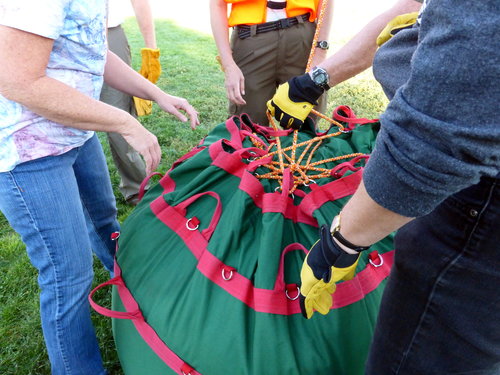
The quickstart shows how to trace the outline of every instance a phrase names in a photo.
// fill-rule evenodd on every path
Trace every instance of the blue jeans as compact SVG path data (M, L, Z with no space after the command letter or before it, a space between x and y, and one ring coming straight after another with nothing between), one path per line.
M480 183L464 190L447 199L430 214L415 220L399 230L395 244L396 252L395 263L384 293L371 350L366 369L368 375L446 375L453 374L496 375L500 373L500 178L483 178Z
M0 208L13 228L23 239L31 262L39 271L38 281L41 289L40 300L40 311L43 331L53 375L94 375L105 374L97 341L90 317L90 311L87 298L93 278L92 250L108 270L112 270L115 245L109 236L113 232L120 229L116 217L116 205L103 152L98 140L96 135L83 145L62 155L46 157L20 164L13 171L0 173Z

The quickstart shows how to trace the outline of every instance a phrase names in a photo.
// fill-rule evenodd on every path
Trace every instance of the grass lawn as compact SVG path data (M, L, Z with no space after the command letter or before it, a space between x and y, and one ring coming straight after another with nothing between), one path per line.
M223 76L215 60L216 48L210 36L178 27L169 21L157 20L157 37L161 54L163 73L157 85L168 92L186 98L200 112L201 126L193 132L187 124L181 123L155 106L152 115L141 119L142 123L157 136L163 152L163 157L159 172L165 172L173 162L192 147L215 126L226 119L226 104ZM17 235L10 227L4 217L0 213L0 375L44 375L50 372L39 320L37 274L26 256L24 246ZM338 105L350 105L360 117L375 118L382 112L387 102L382 92L368 71L329 91L329 110ZM92 313L100 343L105 363L111 375L122 374L114 347L110 319ZM119 177L113 164L105 138L101 134L117 199L120 221L124 220L132 210L124 202L118 190ZM142 41L134 19L127 21L126 28L133 55L134 68L139 68ZM96 262L95 267L96 285L107 279L106 271ZM102 292L97 302L109 306L109 293Z

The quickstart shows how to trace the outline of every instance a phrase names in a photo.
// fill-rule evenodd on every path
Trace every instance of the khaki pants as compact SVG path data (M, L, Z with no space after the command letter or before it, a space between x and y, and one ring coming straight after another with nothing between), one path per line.
M247 104L242 107L233 103L229 103L229 116L247 113L253 121L262 125L269 125L266 113L267 108L266 103L274 94L278 86L295 76L304 74L311 48L316 26L315 23L300 20L298 24L289 28L256 34L252 31L253 35L245 39L240 39L234 29L231 38L231 44L234 60L241 70L245 78L245 93L244 98ZM326 95L323 95L319 103L320 111L324 112L326 108Z
M126 199L138 193L140 185L146 176L146 171L145 164L139 153L132 148L119 133L107 133L110 147L113 159L121 179L119 188L122 194ZM121 109L131 114L132 116L137 117L133 100L131 96L120 91L114 89L104 84L101 93L100 100L103 102ZM108 28L108 39L109 49L129 65L131 65L131 59L130 50L126 36L121 26Z

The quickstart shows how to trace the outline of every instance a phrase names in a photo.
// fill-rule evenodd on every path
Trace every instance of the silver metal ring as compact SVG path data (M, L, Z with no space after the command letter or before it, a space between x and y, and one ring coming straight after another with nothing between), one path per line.
M194 227L190 227L189 224L192 220L192 218L191 218L187 220L186 224L186 228L191 231L194 231L198 229L199 227L199 225L197 225Z
M232 279L233 275L233 270L228 271L230 272L228 277L226 277L226 269L223 268L222 271L222 276L223 280L228 281Z
M295 300L299 298L300 293L300 289L297 285L297 295L294 297L290 297L288 293L288 291L286 288L285 291L286 297L290 300L294 301Z
M185 375L191 375L191 372L185 373L185 372L181 370L182 374Z
M379 264L375 264L372 260L373 259L369 259L369 263L375 267L377 268L382 266L384 264L384 260L380 254L378 254L379 260L380 260Z

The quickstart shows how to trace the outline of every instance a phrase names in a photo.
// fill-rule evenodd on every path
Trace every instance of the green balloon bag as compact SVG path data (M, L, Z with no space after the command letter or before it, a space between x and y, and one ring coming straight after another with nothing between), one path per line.
M327 374L332 375L362 375L373 332L383 289L393 261L393 237L386 238L362 253L354 279L339 283L330 313L324 316L316 313L309 321L302 316L299 305L300 270L307 251L318 238L319 225L330 224L360 183L363 166L374 144L379 125L375 120L356 119L346 106L335 111L344 126L341 132L334 126L324 133L317 133L311 121L307 121L303 129L295 134L253 124L247 116L234 117L215 127L199 145L175 162L171 169L146 194L124 224L118 238L114 278L96 288L90 295L91 305L100 313L113 318L113 333L124 373L128 375L220 375L227 374L250 375L282 374L293 375ZM112 310L96 305L91 296L106 285L113 285ZM298 171L294 165L308 165Z

